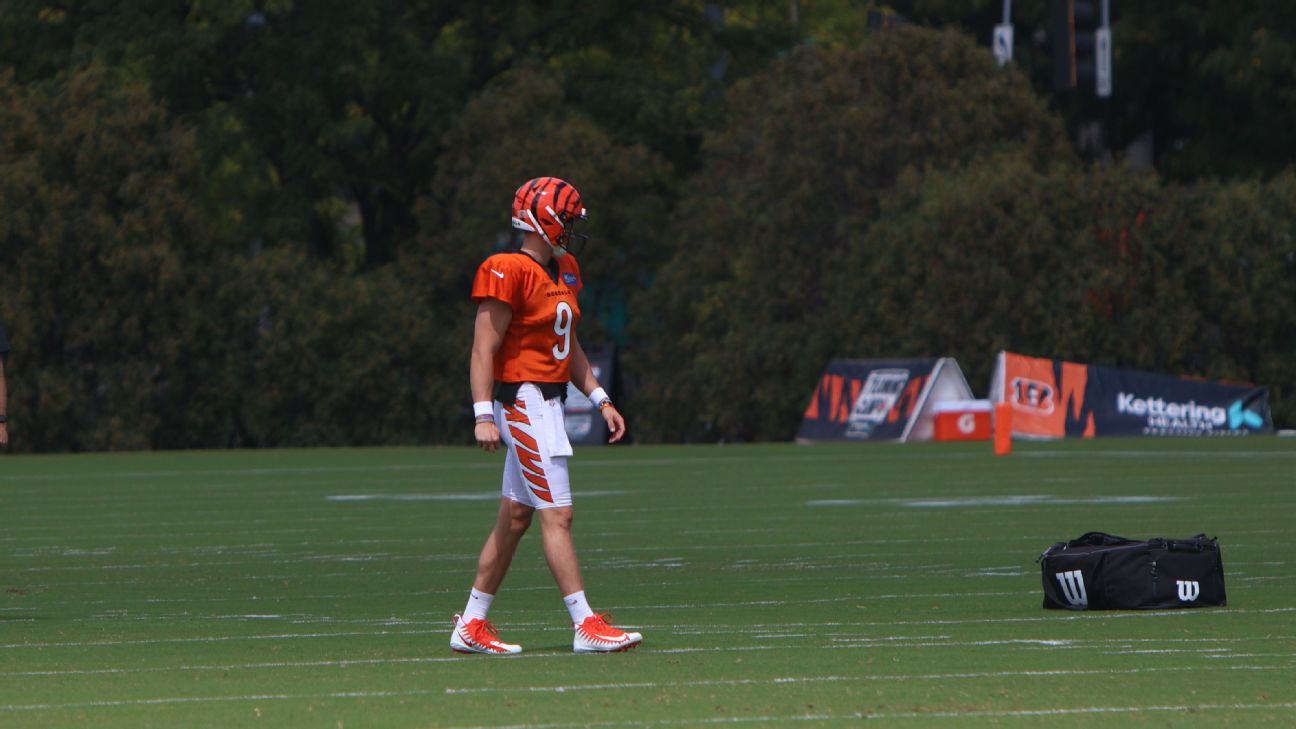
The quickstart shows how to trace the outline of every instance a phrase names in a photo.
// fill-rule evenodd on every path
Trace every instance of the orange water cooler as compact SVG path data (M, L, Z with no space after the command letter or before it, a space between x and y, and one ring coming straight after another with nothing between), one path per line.
M987 400L954 400L936 403L932 410L934 417L934 439L938 441L982 441L991 439L991 403Z

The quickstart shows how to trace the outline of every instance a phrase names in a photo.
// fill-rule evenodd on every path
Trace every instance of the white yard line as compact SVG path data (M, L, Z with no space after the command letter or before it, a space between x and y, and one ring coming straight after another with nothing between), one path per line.
M1147 673L1200 672L1199 666L1174 666L1121 669L1074 669L935 673L927 674L783 677L763 679L705 679L674 682L647 682L568 684L541 686L514 686L447 688L443 692L448 695L475 695L517 692L524 693L563 693L584 691L635 689L659 690L666 689L691 689L700 687L749 686L774 686L827 683L860 682L942 682L946 681L1015 678L1070 678L1080 676L1130 675ZM1290 666L1224 666L1215 669L1259 672L1290 671Z
M954 648L963 647L1013 646L1054 649L1061 648L1092 650L1108 645L1147 643L1161 644L1190 643L1235 644L1292 640L1292 635L1247 639L1221 638L1143 639L1014 639L998 641L956 641L942 635L914 636L877 636L855 640L848 637L832 638L827 645L822 639L803 646L759 645L645 649L649 652L663 654L735 653L795 648L832 650L890 646ZM0 672L0 677L21 677L135 674L139 673L262 670L449 663L468 660L458 656L438 656L370 659L344 659L312 661L198 665L188 664L131 668L36 670ZM1103 675L1114 673L1130 673L1201 670L1198 665L1117 670L1096 669L1092 670L1067 669L989 673L939 674L927 676L866 676L849 678L870 681L907 679L976 678L1000 676ZM1204 647L1192 649L1101 651L1105 654L1188 653L1210 658L1266 658L1287 659L1282 663L1269 666L1249 665L1228 667L1222 670L1290 670L1296 663L1296 653L1233 653L1229 647ZM258 636L250 639L272 639L367 635L449 634L444 628L427 631L383 631L376 633L346 633ZM204 642L238 640L232 638L206 638L57 645L77 648L110 645L168 642ZM570 656L564 651L534 651L511 657L506 660L541 659L563 659ZM447 690L451 693L509 691L511 687ZM806 637L810 634L758 635L752 638L784 639ZM546 632L566 632L564 628L526 624L529 628ZM549 690L543 687L519 689L534 692ZM637 625L632 627L649 629L663 626ZM802 679L781 679L775 682L796 682ZM819 624L803 624L803 627L823 627ZM740 680L734 685L744 685L749 682ZM602 683L585 687L600 688ZM823 639L824 632L814 634Z
M1147 712L1164 713L1190 713L1218 711L1273 710L1279 709L1288 710L1296 708L1296 702L1270 703L1194 704L1135 706L1079 707L990 711L880 713L864 715L865 719L880 719L987 718L1040 717L1105 714L1135 714Z
M897 626L972 625L1035 623L1052 623L1078 620L1179 619L1220 614L1219 610L1189 610L1144 612L1078 613L1024 618L996 618L827 623L813 623L821 631L825 628L889 628ZM368 636L375 637L436 634L443 631L439 629L395 631L385 630L323 633L287 633L245 636L207 636L109 641L16 643L0 644L0 650L39 648L75 648L106 646L307 639ZM717 635L809 627L809 624L785 623L781 624L750 624L739 626L708 624L703 625L673 624L669 628L685 634L691 629ZM1296 607L1265 609L1227 608L1227 614L1283 614L1296 611ZM1156 639L1157 642L1175 642L1179 640L1197 640L1205 642L1223 642L1231 639L1203 638L1199 639ZM1154 639L1115 638L1106 640L1118 643L1133 643ZM780 600L769 603L741 603L747 605L784 604ZM637 627L667 627L647 623ZM870 640L868 635L860 635L859 640ZM1266 635L1265 640L1280 639ZM112 616L103 619L117 619Z
M1296 458L1296 449L1279 451L1229 451L1213 450L1191 451L1166 451L1162 452L1147 450L1100 450L1077 452L1050 450L1036 450L1024 449L1015 454L1025 458L1075 458L1082 457L1086 459L1094 457L1133 458L1145 459L1158 458L1177 460L1205 458L1254 459L1283 459Z
M143 699L111 699L81 702L0 705L0 711L19 712L177 704L301 700L397 698L424 696L522 692L537 693L560 693L614 689L689 689L705 686L786 686L817 683L893 681L929 681L974 680L988 678L1053 678L1074 676L1199 671L1196 667L1170 667L1115 670L1077 670L920 674L885 676L828 676L791 678L712 680L680 682L642 682L556 685L552 686L409 690L405 691L339 692L312 694L261 694L234 696L216 696L162 697ZM1238 703L1164 706L1102 707L1085 707L963 712L907 712L843 715L839 718L927 718L1041 716L1079 714L1228 710L1262 710L1295 708L1296 703L1248 704ZM570 726L632 726L640 724L699 723L695 720L653 721L643 722L578 723ZM721 719L723 723L742 721L782 721L788 717L734 717ZM1262 671L1289 670L1281 667L1246 667L1234 666L1220 670L1249 670ZM568 726L547 724L522 726Z
M290 467L219 469L72 472L31 474L15 474L0 476L0 482L41 482L59 480L86 480L180 478L191 479L202 476L237 477L255 477L297 474L307 475L472 470L499 470L499 464L493 461L472 462L464 461L456 463L432 463L389 465ZM751 464L751 458L738 456L712 457L593 459L576 459L572 467L589 468L612 467L667 467L683 465ZM784 455L762 455L761 462L822 462L862 459L858 454L801 453ZM193 485L192 481L187 481L188 487Z

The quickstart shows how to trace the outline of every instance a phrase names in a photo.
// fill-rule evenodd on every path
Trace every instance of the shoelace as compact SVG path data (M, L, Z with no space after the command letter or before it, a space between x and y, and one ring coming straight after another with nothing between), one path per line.
M612 622L612 614L609 612L606 613L596 614L594 616L595 622L592 627L595 631L599 631L600 628L604 628L612 630L620 630L613 627Z
M477 643L486 644L489 639L494 639L498 638L498 631L494 625L488 621L482 620L476 630L470 631L472 637ZM487 635L488 640L482 640L482 632Z

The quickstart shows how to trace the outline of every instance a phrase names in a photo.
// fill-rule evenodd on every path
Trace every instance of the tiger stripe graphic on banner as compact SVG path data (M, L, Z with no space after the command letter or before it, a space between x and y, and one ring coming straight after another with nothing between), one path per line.
M971 399L971 392L956 361L951 358L880 360L835 359L828 363L810 398L796 439L800 442L855 440L891 441L930 440L934 427L932 405L939 401Z

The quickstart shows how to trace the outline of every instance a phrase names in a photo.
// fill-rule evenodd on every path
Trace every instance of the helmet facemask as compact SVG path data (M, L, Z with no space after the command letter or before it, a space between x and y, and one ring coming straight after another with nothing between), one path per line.
M569 251L577 256L581 255L588 240L588 235L576 232L576 224L587 220L586 209L581 207L578 215L570 215L566 213L560 213L553 216L563 225L562 232L557 236L557 240L553 245L556 256L560 257Z

